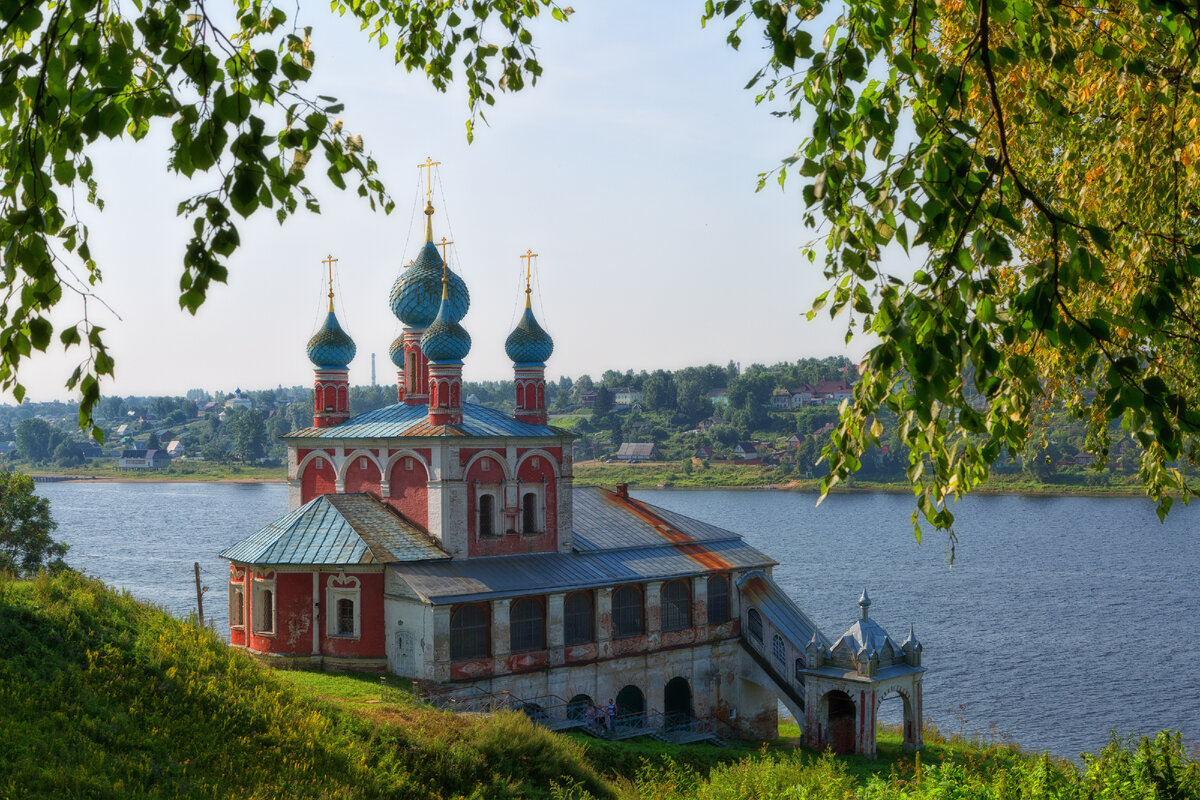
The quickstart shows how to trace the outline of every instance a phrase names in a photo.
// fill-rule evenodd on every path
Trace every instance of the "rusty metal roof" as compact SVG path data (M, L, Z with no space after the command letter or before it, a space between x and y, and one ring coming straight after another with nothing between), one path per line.
M520 437L537 438L574 436L569 431L549 425L534 425L520 421L498 410L474 404L464 404L463 424L457 426L429 424L428 406L399 403L356 416L338 425L322 428L311 427L292 432L282 437L286 441L304 439L380 439L406 437Z
M819 645L829 649L829 641L812 620L807 617L769 575L759 570L743 575L738 581L738 587L742 594L743 602L755 607L770 621L779 632L790 640L798 649L803 650L814 637Z
M419 596L435 604L443 604L607 586L632 582L694 576L713 571L707 562L695 558L684 549L670 544L611 551L537 554L435 562L424 562L390 565L390 573ZM727 570L759 568L775 563L739 539L714 543L705 554L718 558Z
M577 487L573 492L574 546L581 551L594 551L633 547L656 546L669 542L679 544L740 540L740 536L733 532L605 489L589 487Z
M370 494L324 494L266 526L256 533L222 552L221 557L241 563L264 565L351 565L450 559L431 535Z

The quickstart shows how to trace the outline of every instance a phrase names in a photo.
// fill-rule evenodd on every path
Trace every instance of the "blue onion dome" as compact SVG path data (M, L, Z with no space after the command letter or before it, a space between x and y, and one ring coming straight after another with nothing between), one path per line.
M442 301L437 317L430 323L421 340L422 351L431 362L442 364L460 362L469 353L471 345L470 335L458 322L453 313L453 299L448 297Z
M425 210L427 216L426 229L426 241L414 262L403 270L392 287L390 298L390 304L394 314L405 325L415 328L427 328L439 313L442 295L443 259L432 239L432 205L427 204ZM464 319L469 307L469 294L463 278L449 271L451 312L456 320Z
M396 338L389 347L389 356L393 364L400 370L405 369L405 352L403 335Z
M516 327L505 341L505 351L509 358L517 364L543 365L553 352L553 340L539 324L528 304Z
M327 369L345 369L356 354L356 345L340 326L332 309L328 314L324 324L309 341L307 347L307 355L316 367Z

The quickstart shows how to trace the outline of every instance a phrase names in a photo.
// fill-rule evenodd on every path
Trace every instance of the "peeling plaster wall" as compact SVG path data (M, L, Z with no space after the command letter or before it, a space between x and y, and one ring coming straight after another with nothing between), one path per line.
M432 662L433 650L432 634L433 626L433 608L418 600L388 596L384 602L384 625L387 632L386 649L389 670L399 676L416 679L427 678L426 664Z

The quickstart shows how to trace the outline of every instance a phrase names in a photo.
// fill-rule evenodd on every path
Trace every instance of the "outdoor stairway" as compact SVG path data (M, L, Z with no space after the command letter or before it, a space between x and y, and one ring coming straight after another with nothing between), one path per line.
M460 713L493 713L504 710L522 711L532 722L557 732L573 730L602 739L617 741L645 736L677 744L707 743L719 746L729 745L718 733L716 720L702 720L686 715L665 715L656 710L617 716L613 730L588 725L584 709L554 695L524 699L507 692L494 693L475 687L457 687L425 686L418 693L419 697L435 707Z

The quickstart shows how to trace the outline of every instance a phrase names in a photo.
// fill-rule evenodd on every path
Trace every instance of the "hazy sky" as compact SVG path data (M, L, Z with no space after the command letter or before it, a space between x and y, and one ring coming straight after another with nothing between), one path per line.
M346 129L361 132L397 204L393 214L372 213L364 200L328 185L317 153L311 169L324 211L277 225L271 213L238 224L243 245L233 260L228 285L216 285L195 318L178 309L178 278L189 225L173 214L178 201L211 185L186 181L165 172L169 131L163 125L142 143L117 143L94 156L106 211L89 215L94 252L104 268L99 294L117 315L90 305L91 317L107 326L117 377L102 387L107 394L181 394L191 388L225 390L308 384L313 376L304 345L323 320L325 303L324 256L338 257L337 314L358 347L350 381L369 384L373 352L380 384L396 380L386 350L401 327L386 304L390 286L421 243L419 164L429 155L439 162L434 236L452 238L451 266L467 280L473 302L463 323L474 339L464 372L467 380L498 379L512 375L502 344L522 308L522 252L536 251L534 310L556 342L548 377L734 361L766 363L842 353L845 321L807 323L804 313L825 284L820 267L803 259L801 248L814 234L801 226L800 181L754 193L756 176L793 151L808 127L770 116L743 87L765 57L757 41L746 40L740 53L727 48L724 27L700 28L701 3L580 2L568 25L540 21L535 33L545 74L536 87L500 96L469 147L465 142L466 94L459 84L443 95L393 64L393 55L367 44L351 20L304 9L318 57L311 91L343 99ZM31 400L66 399L64 380L81 356L51 352L21 368ZM68 295L56 323L78 320L81 308Z

